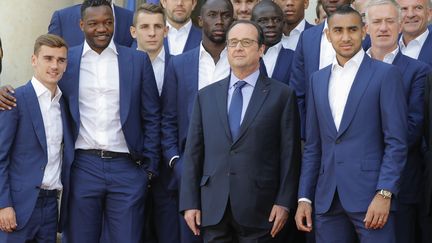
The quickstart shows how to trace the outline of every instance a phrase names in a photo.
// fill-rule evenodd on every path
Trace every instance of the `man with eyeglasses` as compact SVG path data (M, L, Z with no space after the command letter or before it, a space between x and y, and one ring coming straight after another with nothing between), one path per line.
M232 71L230 76L199 91L193 108L184 157L183 173L188 176L182 177L180 196L180 208L189 226L195 234L203 234L204 242L270 242L283 227L289 215L290 210L295 207L298 181L300 145L298 115L294 91L287 86L260 73L260 59L264 51L262 30L255 22L242 20L234 23L227 32L228 60Z

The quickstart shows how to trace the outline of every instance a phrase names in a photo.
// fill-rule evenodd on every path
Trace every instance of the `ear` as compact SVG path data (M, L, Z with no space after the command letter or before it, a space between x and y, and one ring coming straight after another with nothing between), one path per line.
M170 27L166 26L163 28L164 32L164 38L166 38L168 33L169 28Z
M367 25L363 25L365 26L362 26L362 40L364 40L366 36L367 30Z
M137 38L136 33L136 28L134 26L130 26L130 32L131 36L135 39Z
M203 26L203 22L201 14L199 17L198 15L198 24L201 29Z
M166 0L160 0L160 3L165 10L166 7Z
M330 32L328 28L326 28L325 31L326 36L327 40L331 43L330 34Z
M84 22L81 18L80 20L80 27L81 31L85 31L83 30Z
M32 54L31 59L32 66L35 67L37 64L37 56L34 54Z
M306 10L308 8L309 4L309 0L304 0L304 9Z

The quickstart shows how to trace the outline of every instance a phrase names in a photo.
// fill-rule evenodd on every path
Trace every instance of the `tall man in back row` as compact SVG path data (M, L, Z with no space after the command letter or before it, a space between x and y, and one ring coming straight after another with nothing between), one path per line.
M266 77L259 72L260 58L264 51L262 30L256 23L244 20L233 23L227 33L228 58L232 71L230 76L199 91L193 109L185 151L183 173L180 194L180 209L184 214L187 223L194 233L199 235L202 229L204 242L273 242L273 239L283 227L288 217L289 210L295 206L295 201L299 170L299 135L297 107L293 90L280 82Z
M305 231L312 231L312 200L315 208L314 226L317 243L340 242L354 242L356 232L361 243L384 242L389 243L396 242L394 212L396 204L395 198L398 194L400 177L405 164L407 151L407 107L400 73L397 67L374 60L365 55L361 45L365 32L360 13L346 5L337 9L328 19L327 37L336 51L336 57L332 64L312 75L310 83L307 112L306 140L299 189L299 203L296 216L296 222L299 229Z

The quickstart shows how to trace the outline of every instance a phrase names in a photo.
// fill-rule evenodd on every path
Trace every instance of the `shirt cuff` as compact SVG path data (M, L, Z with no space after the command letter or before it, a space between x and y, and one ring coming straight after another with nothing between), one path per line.
M312 204L312 201L306 198L302 198L298 199L298 202L306 202L310 204Z
M176 155L174 156L170 159L169 164L168 164L170 168L173 168L175 160L179 159L179 155Z

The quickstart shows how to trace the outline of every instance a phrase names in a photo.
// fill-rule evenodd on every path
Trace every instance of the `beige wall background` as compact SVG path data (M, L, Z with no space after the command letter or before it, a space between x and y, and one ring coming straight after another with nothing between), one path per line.
M48 28L49 22L54 11L59 9L83 2L80 0L23 0L19 1L13 0L0 0L0 35L2 42L4 52L3 63L3 70L0 76L0 84L10 84L15 87L22 85L30 79L33 73L30 60L33 49L34 40L40 35L46 33ZM315 17L315 10L316 0L312 0L306 12L306 19L312 24ZM125 0L115 0L114 2L121 6L124 4Z

